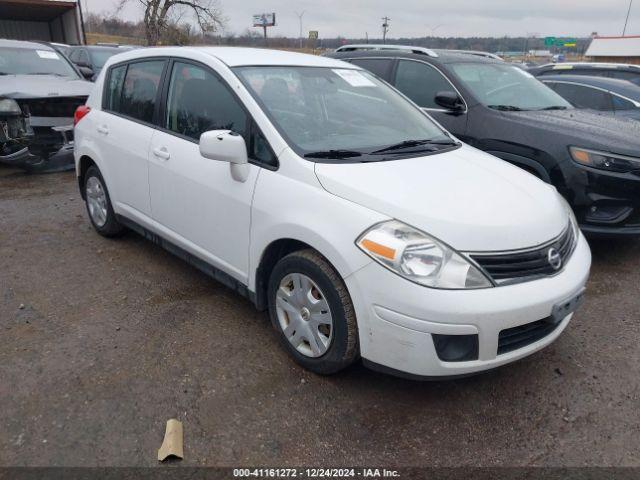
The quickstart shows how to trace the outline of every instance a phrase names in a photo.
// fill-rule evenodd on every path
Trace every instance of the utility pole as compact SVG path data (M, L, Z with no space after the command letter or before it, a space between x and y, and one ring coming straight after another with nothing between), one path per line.
M383 30L383 43L386 43L386 36L389 28L389 24L390 18L386 16L382 18L383 22L382 26Z
M624 37L626 32L628 22L630 14L632 8L633 0L630 0L629 6L623 30L622 36Z
M295 12L294 12L299 19L299 47L301 50L303 46L302 27L302 18L304 15L306 11L302 11L301 13Z

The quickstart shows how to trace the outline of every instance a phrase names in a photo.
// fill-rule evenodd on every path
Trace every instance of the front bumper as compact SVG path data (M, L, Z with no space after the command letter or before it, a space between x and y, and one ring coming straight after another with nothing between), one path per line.
M366 362L415 377L447 377L470 374L504 365L536 352L553 342L567 326L573 313L562 319L553 331L539 340L507 353L498 354L499 335L501 331L549 318L555 306L580 292L586 284L591 264L591 252L582 234L574 253L562 272L554 276L520 284L477 290L435 290L412 283L373 262L345 279L353 301L358 320L361 355ZM478 359L469 361L447 362L439 359L431 334L448 335L478 335Z
M30 172L53 172L71 170L75 168L73 152L74 145L73 138L73 129L71 125L65 126L39 127L33 137L29 142L29 146L7 155L0 155L0 162L10 166L17 167Z
M566 182L568 190L565 195L574 209L582 231L589 235L620 236L633 236L640 235L640 171L625 173L609 172L579 165L570 160L563 166L567 176Z

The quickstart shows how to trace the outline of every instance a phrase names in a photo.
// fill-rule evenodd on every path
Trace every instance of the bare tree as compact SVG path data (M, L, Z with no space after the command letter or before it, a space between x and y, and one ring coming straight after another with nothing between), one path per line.
M141 4L144 9L144 16L143 20L145 27L145 34L148 45L153 46L157 45L161 38L163 33L171 23L172 15L179 15L187 11L191 12L195 17L195 19L203 34L208 33L214 33L218 30L224 27L226 21L220 8L218 0L136 0ZM117 10L120 10L132 0L120 0Z

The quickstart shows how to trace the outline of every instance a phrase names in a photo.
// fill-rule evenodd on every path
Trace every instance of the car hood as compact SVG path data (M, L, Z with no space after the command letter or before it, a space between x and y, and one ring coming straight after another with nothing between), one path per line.
M511 122L516 122L529 129L529 136L536 137L544 142L549 140L541 131L549 135L561 135L566 138L568 144L591 148L603 149L610 152L636 156L640 155L640 123L630 118L623 118L587 110L569 109L571 110L548 111L503 112L504 116Z
M63 97L76 96L88 96L91 92L93 87L93 83L79 79L73 79L51 75L2 75L0 78L0 96L17 99L28 98Z
M568 224L568 216L554 188L516 167L467 145L456 150L422 157L379 162L334 164L317 163L315 167L316 174L322 186L331 193L411 225L447 243L460 251L494 251L527 248L541 244L558 236Z

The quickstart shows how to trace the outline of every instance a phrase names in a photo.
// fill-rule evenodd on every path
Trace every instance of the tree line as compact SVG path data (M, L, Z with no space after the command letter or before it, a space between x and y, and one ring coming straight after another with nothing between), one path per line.
M110 14L101 14L91 13L85 19L86 32L129 37L141 40L146 45L184 45L199 44L237 46L265 46L295 49L299 47L299 38L277 36L264 39L260 28L249 28L241 33L232 33L223 31L227 21L220 10L198 10L194 18L192 7L185 7L192 10L187 12L184 5L176 3L171 4L172 0L137 0L146 5L144 19L136 22L124 20L118 17L118 10ZM406 44L430 48L476 50L492 52L522 52L532 50L545 50L544 39L540 38L512 37L424 37L420 38L407 38L387 39L387 44ZM383 43L381 38L357 38L335 37L316 40L305 40L304 45L309 48L333 49L345 44L354 43ZM583 53L590 42L590 38L578 38L577 47L565 50L570 52ZM203 2L187 2L191 4L198 4L200 8L205 8ZM560 50L553 48L554 53Z

